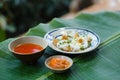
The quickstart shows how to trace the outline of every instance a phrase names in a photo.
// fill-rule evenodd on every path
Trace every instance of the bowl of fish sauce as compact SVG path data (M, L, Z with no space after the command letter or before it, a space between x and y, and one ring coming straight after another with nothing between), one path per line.
M36 63L41 56L42 56L44 52L47 47L48 44L47 43L42 37L34 36L22 36L24 37L19 37L11 41L8 46L9 50L13 53L13 55L22 61L22 62L30 64L32 63Z

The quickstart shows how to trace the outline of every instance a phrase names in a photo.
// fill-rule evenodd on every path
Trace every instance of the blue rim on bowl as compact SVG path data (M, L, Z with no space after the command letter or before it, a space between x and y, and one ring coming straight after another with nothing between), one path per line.
M49 47L56 51L67 54L77 54L86 53L94 50L98 47L100 43L100 39L98 35L94 32L90 30L81 28L65 27L62 27L64 28L60 28L54 29L50 31L45 34L44 38L48 43ZM76 52L70 52L64 51L58 48L54 45L53 44L53 39L54 39L59 36L63 34L64 30L65 32L67 30L74 31L79 33L80 34L89 34L90 35L92 39L91 46L88 48L84 50Z

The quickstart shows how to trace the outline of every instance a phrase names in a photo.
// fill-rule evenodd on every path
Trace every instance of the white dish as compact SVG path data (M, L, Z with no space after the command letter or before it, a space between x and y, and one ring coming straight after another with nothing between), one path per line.
M46 59L45 62L45 66L51 70L56 73L60 73L64 72L70 68L73 64L73 60L69 57L62 55L56 55L52 56ZM55 69L48 65L48 62L52 59L55 58L64 59L70 63L68 67L61 69Z
M100 43L100 39L98 35L94 32L90 30L86 29L77 28L67 27L63 27L65 28L60 28L54 29L50 31L47 33L46 34L44 37L44 38L48 43L50 48L51 48L56 51L63 53L70 54L77 54L86 53L94 50L98 47ZM53 44L53 39L54 39L62 35L65 31L71 31L78 32L80 35L89 34L92 39L90 47L89 47L86 49L81 51L75 52L70 52L64 51L58 48L54 45Z

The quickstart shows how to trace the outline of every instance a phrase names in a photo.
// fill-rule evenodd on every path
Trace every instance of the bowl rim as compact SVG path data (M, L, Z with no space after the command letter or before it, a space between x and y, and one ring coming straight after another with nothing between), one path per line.
M9 41L8 47L9 51L10 51L15 54L20 55L31 55L41 52L46 49L48 45L47 41L43 38L38 36L20 36L22 37L18 37L14 39L10 42ZM45 47L41 50L37 52L30 53L26 54L22 54L18 52L15 52L15 51L11 49L10 45L15 41L19 39L26 38L28 37L34 38L38 38L45 41L46 43ZM29 41L28 43L30 43Z
M53 29L49 31L45 34L44 39L47 40L47 36L52 33L59 30L66 29L64 30L69 29L76 29L83 30L89 32L94 35L97 39L97 45L89 50L87 51L83 51L85 50L78 52L69 52L61 50L56 47L55 48L51 47L51 44L53 43L48 42L48 46L54 50L58 52L64 53L67 54L81 54L89 52L94 50L99 46L101 41L99 36L97 35L99 34L97 34L93 31L89 29L77 27L63 27L59 28Z
M48 57L45 61L45 66L50 69L53 70L57 71L61 71L69 69L73 64L73 62L72 58L68 57L69 56L59 55L55 55ZM70 62L70 65L68 67L61 69L55 69L49 66L47 62L51 59L55 57L64 57L68 59L66 60Z

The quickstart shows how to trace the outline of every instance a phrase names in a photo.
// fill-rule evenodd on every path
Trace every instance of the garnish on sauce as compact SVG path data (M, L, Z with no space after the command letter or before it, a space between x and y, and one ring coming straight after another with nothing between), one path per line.
M43 49L43 47L39 45L31 43L25 43L23 44L17 45L14 49L15 52L22 54L29 54L37 52Z
M48 63L49 66L55 69L63 69L67 68L70 64L70 62L65 59L57 58L54 58L50 59L50 61Z

